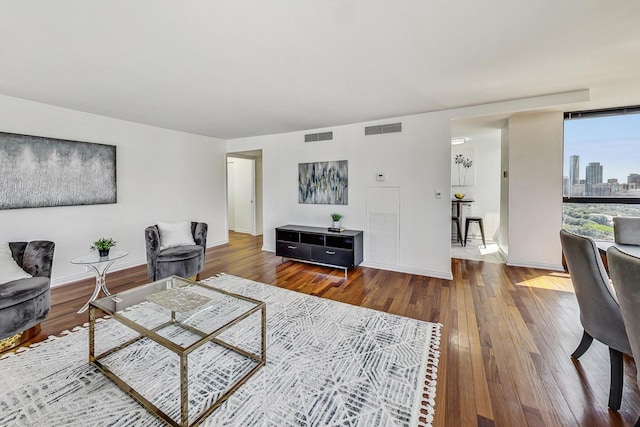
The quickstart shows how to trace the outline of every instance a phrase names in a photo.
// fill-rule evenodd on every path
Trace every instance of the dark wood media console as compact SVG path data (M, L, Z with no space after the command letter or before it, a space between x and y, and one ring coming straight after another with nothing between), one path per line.
M276 255L285 258L327 266L343 268L347 278L347 268L354 268L363 261L363 232L359 230L345 230L341 232L330 232L327 228L289 225L276 228Z

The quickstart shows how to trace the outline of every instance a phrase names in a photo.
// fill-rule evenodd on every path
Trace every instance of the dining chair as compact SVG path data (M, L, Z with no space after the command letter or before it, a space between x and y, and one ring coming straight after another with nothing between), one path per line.
M615 242L621 244L625 244L640 245L640 217L613 217L614 237Z
M621 312L632 351L635 355L640 355L640 258L625 253L614 247L610 247L607 251L607 257L609 264L609 269L615 290L617 294ZM639 385L640 383L640 356L635 359L637 371L637 379ZM640 427L640 416L635 425Z
M608 406L616 412L620 407L623 387L624 369L622 353L632 354L619 305L595 243L591 238L577 235L561 229L560 234L563 251L580 310L580 320L584 330L582 340L576 349L570 356L575 359L580 358L589 348L594 338L609 347L611 376Z

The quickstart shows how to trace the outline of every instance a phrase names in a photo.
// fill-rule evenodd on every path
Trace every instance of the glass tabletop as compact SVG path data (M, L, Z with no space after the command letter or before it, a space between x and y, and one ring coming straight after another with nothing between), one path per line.
M104 262L114 261L118 259L122 258L128 255L127 251L114 250L110 250L109 255L104 257L100 257L98 251L96 251L74 258L70 262L74 264L92 264Z
M175 276L167 278L96 300L90 303L92 307L100 309L141 334L161 343L166 347L184 352L197 346L261 309L265 304L263 302Z

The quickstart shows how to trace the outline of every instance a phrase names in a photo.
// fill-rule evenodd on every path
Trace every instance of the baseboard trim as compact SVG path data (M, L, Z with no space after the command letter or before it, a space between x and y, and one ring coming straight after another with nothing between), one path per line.
M435 271L415 268L395 265L390 265L381 263L371 262L366 261L362 263L361 262L360 266L377 269L397 272L417 275L437 278L447 280L452 280L453 276L452 272Z
M364 261L359 266L403 273L411 274L448 280L452 280L453 276L452 272L444 272L427 270L387 264ZM262 246L262 251L275 252L275 249Z
M560 271L564 271L563 265L559 264L536 263L532 262L514 260L510 260L506 262L506 266L520 267L540 269L547 270Z
M95 278L95 274L92 270L76 274L55 278L51 280L51 287L59 286L91 278ZM146 266L147 262L146 257L131 260L121 263L114 264L112 268L109 269L108 274L114 272L140 266ZM207 244L207 249L229 243L229 239L224 239Z

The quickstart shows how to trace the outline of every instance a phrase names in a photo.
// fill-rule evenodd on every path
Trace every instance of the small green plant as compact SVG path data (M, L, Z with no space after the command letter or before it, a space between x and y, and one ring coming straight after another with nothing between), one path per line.
M116 240L115 242L112 238L104 239L106 238L101 238L97 240L96 240L90 248L90 249L95 250L109 250L112 246L116 246Z
M340 221L343 217L343 215L338 213L332 213L331 216L332 220L335 221Z

